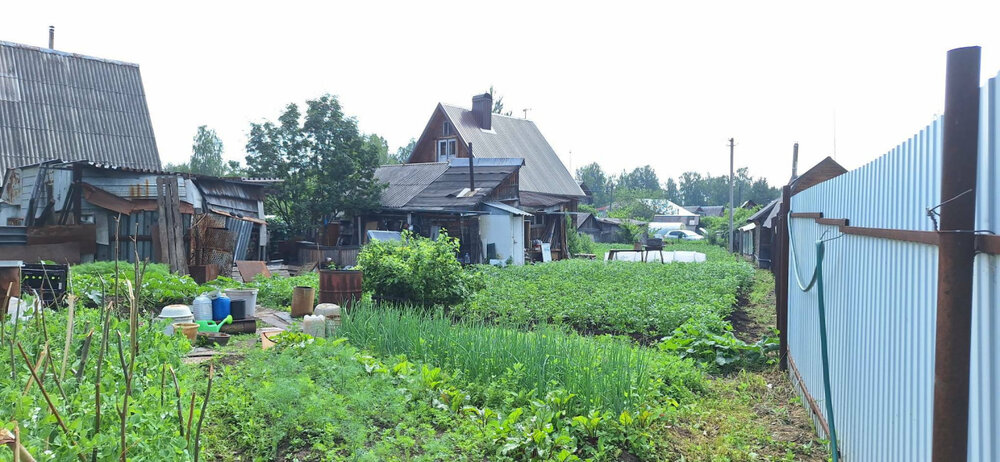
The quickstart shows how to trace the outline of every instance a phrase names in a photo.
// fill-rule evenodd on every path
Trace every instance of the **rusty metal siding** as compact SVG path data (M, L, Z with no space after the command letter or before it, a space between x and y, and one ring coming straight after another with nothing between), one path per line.
M936 246L846 234L826 244L824 276L834 413L843 457L853 460L929 460L931 455L938 250ZM916 135L869 164L797 194L791 200L791 212L822 212L826 218L848 218L852 226L932 231L934 227L925 210L940 203L941 148L942 122L939 118ZM969 461L1000 460L1000 318L994 311L1000 304L1000 256L977 255L975 265L970 404ZM818 300L816 290L804 293L797 289L793 267L789 269L788 336L789 354L799 369L803 383L825 414L818 323ZM1000 232L1000 179L997 162L1000 157L1000 120L996 112L1000 104L995 77L982 89L979 173L977 197L977 229ZM839 235L836 227L819 224L811 219L791 218L790 233L800 278L809 279L815 262L815 241Z
M160 169L160 162L138 65L0 41L0 173L8 168L36 163L51 159L90 160L137 168Z

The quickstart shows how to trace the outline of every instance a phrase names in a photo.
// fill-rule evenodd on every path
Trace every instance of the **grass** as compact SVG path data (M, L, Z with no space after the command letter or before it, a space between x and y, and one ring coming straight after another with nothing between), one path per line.
M642 408L656 397L666 395L678 401L690 397L693 390L704 387L699 374L691 364L671 356L656 356L656 352L637 347L629 342L610 338L589 338L547 327L535 331L525 332L505 328L466 324L455 325L440 313L427 316L410 309L362 304L354 306L337 332L356 345L381 355L405 355L411 359L434 364L462 373L464 379L472 383L486 384L505 379L514 388L543 396L552 390L563 389L578 396L579 410L597 409L616 413Z
M827 461L828 451L821 440L817 439L807 414L793 391L786 375L774 368L763 372L752 373L743 371L729 376L716 378L710 382L708 393L693 406L683 408L671 422L665 423L656 430L664 433L672 443L669 459L676 460L733 461Z
M485 267L487 287L453 309L452 314L465 319L520 325L543 324L567 325L582 333L607 333L627 335L644 340L653 340L665 336L692 317L725 317L751 284L754 271L750 265L734 258L718 247L697 243L675 245L677 249L703 251L709 259L704 263L645 264L632 262L610 262L579 260L567 260L545 264L503 268Z

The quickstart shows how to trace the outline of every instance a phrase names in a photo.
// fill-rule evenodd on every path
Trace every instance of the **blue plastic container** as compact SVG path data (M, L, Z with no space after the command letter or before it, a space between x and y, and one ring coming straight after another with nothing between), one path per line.
M212 317L214 321L220 321L231 315L231 299L224 294L219 294L216 298L212 300Z

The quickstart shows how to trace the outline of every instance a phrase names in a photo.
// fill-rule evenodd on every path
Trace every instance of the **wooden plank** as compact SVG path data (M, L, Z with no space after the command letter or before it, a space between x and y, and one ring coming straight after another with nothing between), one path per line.
M820 224L836 226L849 226L849 220L845 218L816 218L815 222Z
M167 210L167 200L164 195L163 178L156 178L158 194L157 197L158 231L160 254L161 262L167 264L173 270L171 263L172 245L169 241L170 240L169 225L169 216Z
M894 240L932 245L938 245L938 233L933 231L922 231L863 227L841 226L840 231L845 234L873 237Z
M79 244L75 242L68 242L64 243L17 246L2 246L3 259L16 260L21 260L27 263L36 263L40 260L50 260L60 264L71 263L69 264L81 263L81 258Z
M823 217L823 213L811 212L795 212L788 215L792 218L801 218L818 219Z
M235 263L242 279L246 282L253 281L258 274L262 274L265 278L269 278L272 276L264 261L236 261Z
M77 243L79 247L79 253L84 255L89 254L95 254L97 249L96 236L96 225L92 224L83 224L81 225L54 225L39 227L30 227L26 229L27 241L27 245L56 244L71 242Z
M132 213L132 203L128 200L110 193L104 190L84 182L81 185L83 189L85 199L92 204L121 214L128 215Z

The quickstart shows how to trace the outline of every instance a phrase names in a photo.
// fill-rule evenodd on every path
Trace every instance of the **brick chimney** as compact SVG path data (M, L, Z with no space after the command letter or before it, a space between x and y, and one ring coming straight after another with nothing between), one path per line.
M472 100L472 113L481 128L485 130L491 130L491 118L493 105L492 96L488 93L474 96Z

